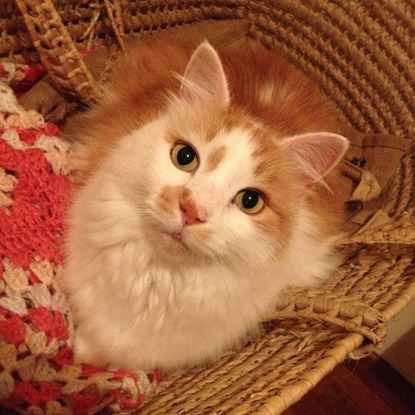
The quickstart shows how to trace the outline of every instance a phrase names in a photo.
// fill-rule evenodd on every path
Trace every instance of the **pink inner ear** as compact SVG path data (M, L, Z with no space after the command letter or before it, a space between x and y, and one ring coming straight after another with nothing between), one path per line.
M229 102L229 91L226 77L219 56L213 47L206 41L199 46L193 54L188 64L183 78L180 92L180 96L193 104L206 102L206 100L213 100L216 104L226 106Z
M310 133L287 138L281 141L281 145L293 153L299 163L306 181L311 184L325 176L343 157L348 147L348 141L344 136L330 133L322 132L320 133Z

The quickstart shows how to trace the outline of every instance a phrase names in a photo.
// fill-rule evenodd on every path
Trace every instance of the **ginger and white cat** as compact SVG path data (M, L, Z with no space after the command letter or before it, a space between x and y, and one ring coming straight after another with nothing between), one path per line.
M102 100L83 120L83 128L79 135L81 156L85 158L85 180L76 193L70 212L65 273L61 283L69 297L77 325L74 348L75 358L81 362L145 370L157 368L166 370L208 362L243 341L257 329L259 322L273 310L283 289L290 284L313 284L329 275L340 262L332 249L340 234L343 217L343 205L321 180L328 172L335 183L336 173L333 169L345 153L348 144L331 107L316 88L278 53L247 41L243 47L215 50L207 41L197 47L166 40L133 47L119 65L111 85Z

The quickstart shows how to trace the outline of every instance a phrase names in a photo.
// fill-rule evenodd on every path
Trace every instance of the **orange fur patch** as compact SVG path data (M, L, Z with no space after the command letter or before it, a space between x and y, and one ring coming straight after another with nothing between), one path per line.
M191 191L187 188L183 186L181 189L181 191L179 199L180 203L183 203L194 204Z
M217 148L209 155L207 162L207 170L208 172L213 170L218 167L218 166L224 158L226 153L226 147L222 146L221 146Z
M165 186L160 193L157 200L157 205L160 211L168 217L176 217L179 204L179 197L183 190L183 186Z
M344 203L322 185L316 182L310 189L302 179L301 171L297 169L295 161L285 149L279 147L266 130L258 130L251 136L254 147L253 155L256 161L255 175L257 180L259 190L263 191L266 201L266 208L257 215L252 215L252 219L260 231L269 234L282 246L288 241L292 230L292 219L303 202L316 216L318 233L314 236L318 238L325 238L339 233L345 218ZM327 181L334 187L339 173L335 168L328 176Z

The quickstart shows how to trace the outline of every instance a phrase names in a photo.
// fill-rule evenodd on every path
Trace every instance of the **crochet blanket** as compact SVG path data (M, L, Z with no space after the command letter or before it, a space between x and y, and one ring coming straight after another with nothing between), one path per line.
M113 371L74 363L71 345L73 326L67 300L55 284L55 278L62 270L63 255L62 244L65 228L65 213L72 187L70 174L73 170L70 154L70 146L59 138L59 129L53 124L45 123L42 116L34 110L25 111L18 103L14 94L26 89L42 75L42 66L31 67L3 62L0 66L0 316L0 406L25 414L71 415L94 414L105 408L114 411L130 411L140 406L157 380L157 373L136 373L122 369Z

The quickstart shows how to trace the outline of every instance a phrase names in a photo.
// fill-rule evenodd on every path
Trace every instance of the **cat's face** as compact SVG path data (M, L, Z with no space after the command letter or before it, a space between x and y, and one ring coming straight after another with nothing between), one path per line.
M166 117L152 124L153 132L141 131L137 133L136 142L143 142L138 157L143 170L139 178L141 190L135 201L139 206L148 235L165 254L182 259L183 256L199 257L221 260L234 260L244 258L254 249L266 256L273 255L285 245L291 230L291 220L302 197L290 158L285 157L286 153L275 145L265 131L246 119L242 121L234 114L203 108L188 108L184 111L173 109Z
M194 54L187 68L180 93L172 99L165 113L121 141L114 157L123 163L119 184L128 203L134 206L147 236L153 243L156 251L170 258L179 260L202 259L243 264L247 261L255 261L259 264L282 252L289 241L298 211L312 182L320 178L335 165L346 149L347 143L344 138L333 134L309 134L287 138L281 137L231 104L224 72L218 57L210 46L202 45Z

